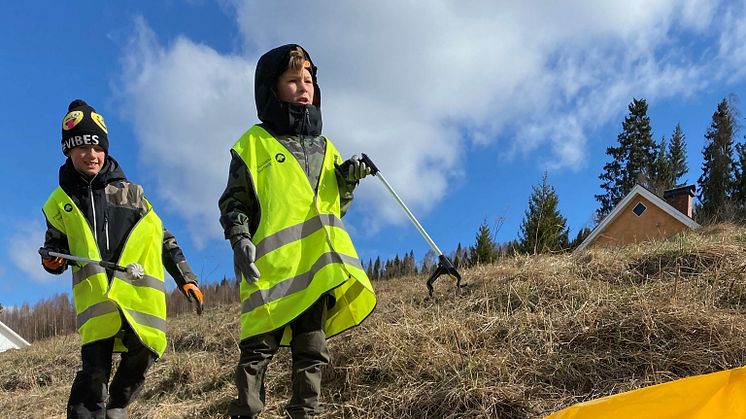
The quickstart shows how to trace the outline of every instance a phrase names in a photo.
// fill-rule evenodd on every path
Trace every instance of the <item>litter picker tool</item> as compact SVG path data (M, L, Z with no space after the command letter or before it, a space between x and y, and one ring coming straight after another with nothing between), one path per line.
M362 161L371 168L371 173L379 179L394 198L418 230L430 247L438 256L439 261L437 267L428 279L426 283L430 297L433 293L433 284L437 278L444 274L450 275L456 279L456 285L458 289L466 285L461 283L461 276L452 263L441 251L398 195L387 181L381 172L373 162L366 154L362 153Z
M102 261L98 261L82 257L59 253L42 248L40 248L39 253L43 258L54 257L59 257L71 261L94 264L109 269L124 272L132 278L135 279L142 279L144 276L144 269L140 264L132 263L124 267L121 266L112 262Z

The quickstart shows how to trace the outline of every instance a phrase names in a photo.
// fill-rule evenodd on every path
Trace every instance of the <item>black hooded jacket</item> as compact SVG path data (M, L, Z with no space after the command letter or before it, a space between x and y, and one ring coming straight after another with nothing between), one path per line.
M262 127L287 148L305 171L312 188L315 190L319 177L327 140L321 133L322 126L321 107L321 93L317 79L317 68L306 51L306 55L311 63L310 71L313 79L314 95L312 104L291 103L280 100L276 93L276 83L279 76L287 70L291 51L298 44L287 44L269 51L260 58L257 64L255 76L255 99L258 116ZM258 227L261 215L261 210L251 176L242 159L231 150L232 157L226 189L219 200L221 215L220 222L224 229L225 236L233 245L240 237L251 237ZM342 215L346 213L353 198L353 191L358 183L348 183L343 175L337 170L337 179L340 192L340 203Z
M72 200L81 211L88 222L98 246L102 259L117 263L130 232L147 211L143 188L139 185L128 181L124 173L116 160L107 155L101 171L91 179L77 171L69 157L59 169L59 185ZM196 278L188 264L174 236L164 228L163 251L163 265L180 286L187 282L195 282ZM63 253L69 253L68 238L47 221L47 230L43 247ZM45 267L51 273L58 274L65 270L50 271Z
M263 122L263 126L275 135L298 135L317 136L321 135L322 126L321 107L321 92L317 80L317 68L313 63L310 56L306 51L306 55L311 63L310 73L311 72L314 88L314 94L313 103L310 105L280 101L275 90L275 84L280 75L287 70L290 58L290 51L300 45L294 44L289 44L271 50L263 55L258 61L255 74L255 101L259 119Z

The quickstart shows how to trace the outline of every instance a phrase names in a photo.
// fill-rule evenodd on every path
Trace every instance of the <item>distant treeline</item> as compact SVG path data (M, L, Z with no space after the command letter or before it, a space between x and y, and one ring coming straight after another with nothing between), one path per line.
M40 301L33 305L26 304L16 307L8 307L4 308L0 304L0 320L26 340L31 342L59 335L72 333L76 331L75 310L69 295L65 293L60 293ZM208 305L238 304L239 300L238 286L231 280L225 278L217 283L206 283L200 284L200 288L204 295ZM194 310L190 303L179 290L174 290L167 294L167 312L169 316L173 316Z

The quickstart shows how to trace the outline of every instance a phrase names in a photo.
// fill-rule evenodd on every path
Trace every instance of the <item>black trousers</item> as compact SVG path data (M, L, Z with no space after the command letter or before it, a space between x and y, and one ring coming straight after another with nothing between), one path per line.
M136 397L144 382L147 371L156 359L156 354L143 345L133 330L125 323L122 340L128 351L122 353L120 363L110 385L108 385L112 367L115 338L111 338L83 345L81 351L82 369L77 373L72 386L67 407L67 419L106 419L106 409L118 409L125 408Z

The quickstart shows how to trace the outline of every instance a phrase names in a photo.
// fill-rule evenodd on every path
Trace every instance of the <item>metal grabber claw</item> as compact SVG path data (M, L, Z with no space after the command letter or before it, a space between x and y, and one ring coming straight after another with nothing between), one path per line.
M434 242L391 186L377 167L373 162L366 154L362 153L362 160L367 166L371 168L371 173L379 179L394 198L405 213L415 226L431 248L438 256L439 260L438 265L435 270L427 280L426 284L430 297L433 293L433 284L437 278L444 274L450 275L456 279L456 287L460 288L467 285L461 283L461 276L450 260L445 256Z

